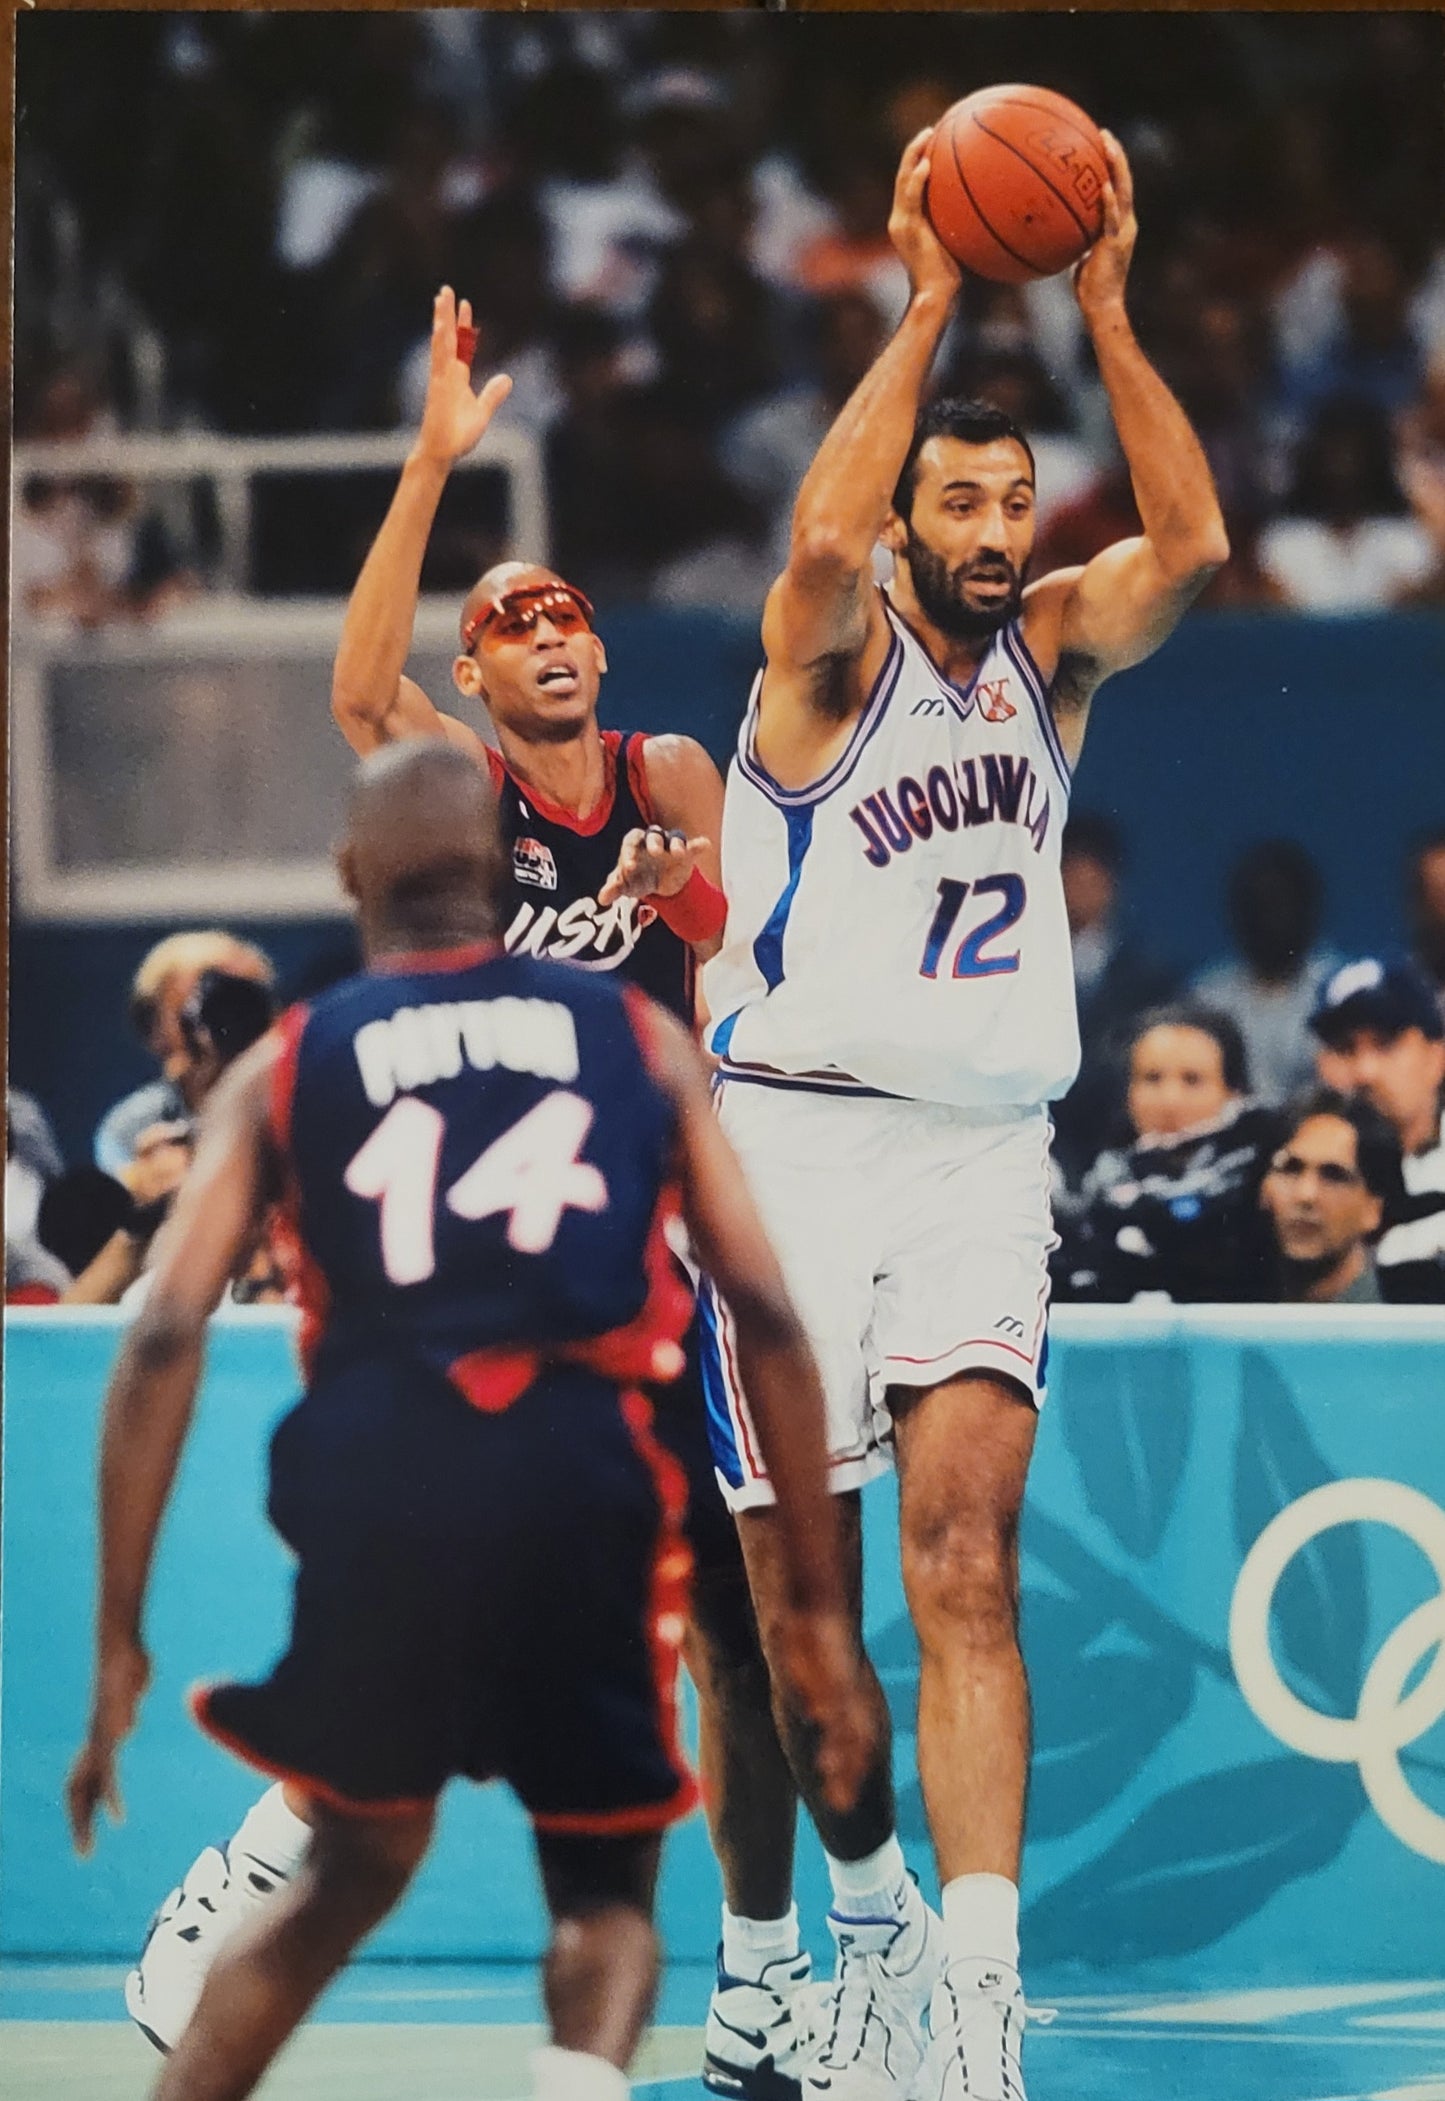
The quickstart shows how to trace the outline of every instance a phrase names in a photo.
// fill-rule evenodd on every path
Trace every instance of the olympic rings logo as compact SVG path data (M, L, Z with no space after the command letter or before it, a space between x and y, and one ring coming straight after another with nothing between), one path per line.
M1334 1482L1308 1493L1278 1515L1254 1543L1239 1573L1229 1615L1229 1647L1238 1684L1254 1714L1281 1742L1307 1756L1331 1763L1356 1763L1371 1807L1395 1837L1420 1855L1445 1866L1445 1819L1416 1796L1401 1768L1400 1753L1445 1718L1445 1511L1417 1489L1384 1479L1357 1478ZM1318 1535L1340 1524L1372 1521L1392 1526L1422 1550L1432 1566L1441 1591L1408 1614L1383 1644L1366 1673L1354 1717L1325 1715L1301 1701L1282 1679L1270 1648L1269 1620L1276 1587L1292 1558ZM1403 1690L1432 1648L1434 1659L1406 1697Z

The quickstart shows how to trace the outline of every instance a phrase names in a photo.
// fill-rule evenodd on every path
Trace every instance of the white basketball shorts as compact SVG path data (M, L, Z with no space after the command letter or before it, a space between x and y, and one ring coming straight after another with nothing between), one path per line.
M739 1158L818 1363L825 1394L832 1483L836 1493L857 1488L891 1464L892 1426L886 1398L890 1386L929 1387L969 1370L1007 1376L1041 1403L1047 1354L1048 1256L1056 1244L1049 1203L1049 1120L1045 1108L976 1111L910 1100L826 1093L729 1078L718 1087L716 1112ZM714 1458L724 1496L735 1511L774 1500L739 1380L732 1319L706 1280L699 1299L700 1352Z

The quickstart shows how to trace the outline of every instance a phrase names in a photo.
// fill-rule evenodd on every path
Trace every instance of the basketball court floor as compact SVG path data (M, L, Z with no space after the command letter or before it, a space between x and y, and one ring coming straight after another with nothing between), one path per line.
M1161 1993L1053 1994L1057 2020L1031 2031L1026 2062L1031 2101L1318 2101L1445 2101L1445 1979L1354 1986L1256 1988L1235 1993L1167 1997ZM540 2036L536 1977L528 1967L359 1964L335 1988L262 2089L269 2101L526 2101L526 2056ZM11 1963L0 1974L0 2101L142 2101L156 2073L156 2054L118 2013L122 1968ZM709 1978L700 1967L674 1966L664 1984L655 2030L633 2075L638 2101L704 2101L696 2072Z

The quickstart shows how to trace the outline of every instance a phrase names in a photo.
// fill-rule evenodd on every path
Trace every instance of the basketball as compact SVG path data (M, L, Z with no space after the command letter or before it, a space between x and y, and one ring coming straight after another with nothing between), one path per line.
M980 90L952 106L937 123L931 144L926 207L932 226L947 249L965 269L994 282L1017 283L1053 275L1077 261L1103 230L1103 189L1110 176L1102 137L1089 116L1073 102L1049 89L1026 85L1003 85Z

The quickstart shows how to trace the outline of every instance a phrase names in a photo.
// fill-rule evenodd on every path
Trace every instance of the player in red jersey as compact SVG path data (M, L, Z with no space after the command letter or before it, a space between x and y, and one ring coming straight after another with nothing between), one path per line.
M696 1245L730 1299L791 1558L788 1692L816 1722L829 1789L845 1807L874 1751L826 1480L819 1381L742 1180L710 1111L705 1070L686 1032L643 998L498 948L496 800L476 766L428 739L376 756L362 768L340 864L358 911L369 972L284 1021L233 1067L205 1111L194 1167L160 1244L151 1289L113 1375L104 1417L96 1682L87 1736L70 1775L67 1800L76 1847L88 1851L99 1804L119 1810L115 1759L150 1675L141 1628L154 1545L196 1399L206 1323L267 1202L286 1195L321 1281L307 1335L308 1392L272 1442L270 1511L299 1558L291 1647L263 1686L213 1688L196 1702L200 1719L252 1761L297 1777L315 1833L304 1864L250 1932L223 1949L155 2090L159 2101L241 2101L329 1980L398 1900L428 1848L439 1790L452 1775L505 1776L529 1806L554 1933L545 1972L552 2043L536 2059L536 2093L553 2101L619 2097L657 1982L651 1912L662 1826L690 1802L668 1723L677 1639L658 1583L679 1560L680 1472L653 1441L638 1377L662 1376L688 1308L666 1262L648 1257L673 1183ZM402 1112L437 1128L426 1190L376 1171L384 1133ZM559 1109L573 1119L544 1171L517 1174L517 1139ZM439 1039L423 1015L452 1016L456 1054L414 1055ZM576 1570L590 1559L588 1639L577 1642Z

